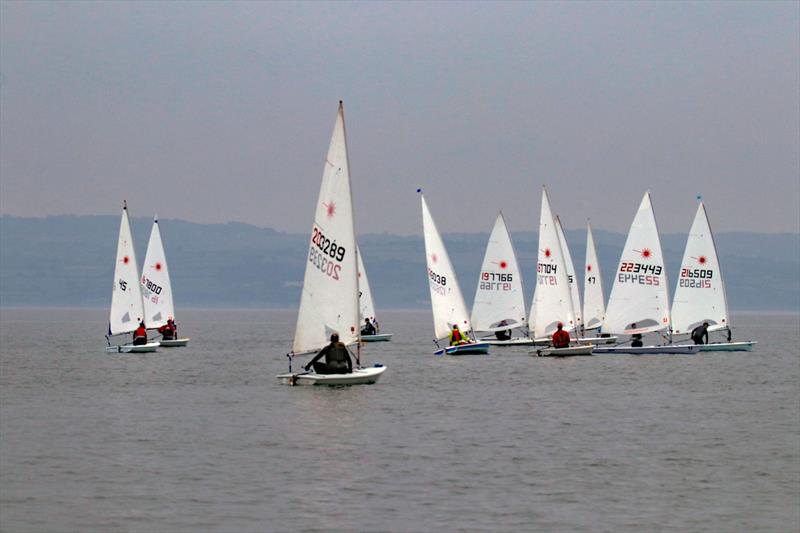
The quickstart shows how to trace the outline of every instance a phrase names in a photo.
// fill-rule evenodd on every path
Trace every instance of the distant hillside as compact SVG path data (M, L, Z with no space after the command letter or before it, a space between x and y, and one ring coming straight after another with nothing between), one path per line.
M299 301L308 236L304 234L290 234L238 223L207 225L163 218L160 223L172 277L177 307L296 307ZM58 216L43 218L23 218L0 216L0 306L105 306L109 304L119 220L118 216ZM800 234L723 233L716 236L732 308L736 310L800 310ZM422 237L366 234L358 238L378 308L412 308L429 306ZM488 234L445 234L444 238L469 306L472 300ZM625 236L598 230L595 234L607 296ZM536 233L524 232L513 236L525 276L527 298L529 302L533 291ZM682 235L664 235L663 244L673 289L686 237ZM138 261L143 261L152 219L138 218L132 221ZM576 268L581 269L585 253L585 231L566 231Z

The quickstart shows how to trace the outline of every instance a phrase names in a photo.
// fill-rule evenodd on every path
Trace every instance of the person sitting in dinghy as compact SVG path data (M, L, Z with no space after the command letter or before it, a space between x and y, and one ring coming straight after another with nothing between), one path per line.
M506 330L499 330L495 332L495 337L496 335L497 340L510 340L512 332L509 328ZM507 320L502 320L497 326L503 326L507 325Z
M362 336L371 335L375 335L376 331L375 327L371 323L369 318L365 318L365 322L363 326L362 325L361 334Z
M138 328L133 332L133 345L143 345L147 344L147 333L144 322L141 321Z
M708 329L709 325L708 322L704 322L703 324L698 326L692 330L691 334L691 338L696 345L708 344Z
M633 334L631 337L631 347L642 347L643 345L643 338L641 334L637 333L638 334ZM636 325L634 322L631 326L631 329L636 329Z
M557 325L557 330L552 336L552 344L554 348L565 348L569 347L570 341L570 337L568 333L563 330L563 323L559 322Z
M345 374L352 373L352 362L348 351L345 345L339 341L339 334L333 333L330 338L331 342L320 351L304 368L307 372L313 367L316 374ZM325 363L317 361L325 355Z
M162 335L163 340L174 340L177 336L177 329L174 322L172 318L168 318L167 323L158 328L158 332Z
M452 330L450 334L450 346L455 346L464 344L468 344L472 342L467 335L463 334L459 329L457 324L453 324Z

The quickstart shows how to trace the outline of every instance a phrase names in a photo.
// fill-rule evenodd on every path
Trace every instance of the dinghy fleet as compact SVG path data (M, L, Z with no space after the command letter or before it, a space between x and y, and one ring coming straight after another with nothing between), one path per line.
M592 228L588 225L581 305L578 278L559 216L553 213L548 192L542 189L534 292L528 315L525 305L522 270L502 211L496 218L480 270L472 311L468 311L454 268L421 189L420 194L427 274L433 318L435 355L489 354L491 347L530 346L532 356L569 356L603 354L694 354L700 351L750 351L756 341L733 341L724 284L714 239L704 205L701 200L688 237L674 298L670 306L667 272L649 191L645 193L630 227L606 305ZM376 383L387 369L382 364L367 365L362 356L363 342L391 341L392 335L378 331L373 298L357 241L343 105L340 101L327 155L310 235L306 265L294 339L288 356L289 372L276 376L280 382L291 385L348 385ZM120 226L107 340L109 352L149 352L161 346L185 346L189 340L176 338L112 344L110 338L135 332L141 326L155 332L174 317L172 290L157 218L155 218L140 278L136 262L127 208L124 204ZM329 344L333 351L347 349L356 363L348 373L337 373L294 369L294 357L317 353ZM725 339L696 344L689 338L696 328L728 335ZM564 330L560 333L554 346L554 332Z
M158 347L182 347L188 344L190 338L178 338L174 320L174 310L171 283L157 217L155 216L140 278L136 259L127 206L124 201L120 224L109 320L106 351L116 353L143 353L156 351ZM136 333L141 327L144 332L144 340L136 340ZM134 334L134 338L127 341L120 336Z

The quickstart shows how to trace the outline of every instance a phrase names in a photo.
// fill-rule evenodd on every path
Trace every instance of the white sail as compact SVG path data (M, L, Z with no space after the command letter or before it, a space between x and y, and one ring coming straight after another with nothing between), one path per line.
M109 323L109 334L114 335L132 332L138 327L140 321L144 316L137 264L126 203L124 204L121 219L116 258Z
M600 268L592 232L590 225L587 225L587 239L585 272L584 273L584 295L583 320L585 329L593 329L602 327L605 314L605 304L602 286L602 280Z
M360 324L364 324L364 319L369 318L371 322L375 315L374 303L368 279L364 266L360 248L357 247L359 287Z
M689 234L674 296L672 314L673 332L677 334L688 334L697 326L708 321L710 331L729 327L727 303L722 274L712 231L707 216L703 202L700 202Z
M527 325L522 279L515 251L503 215L499 213L488 242L480 274L471 316L472 326L478 331L495 331L523 327Z
M357 266L357 256L350 179L343 106L341 101L324 166L323 175L310 238L304 281L292 352L299 354L318 350L328 343L331 333L337 332L342 342L349 344L357 341L360 335Z
M146 328L157 328L165 324L169 318L174 318L174 312L172 292L168 268L162 241L157 217L155 217L152 228L141 276L141 285L144 307L144 320Z
M427 206L424 197L421 194L422 214L428 278L436 339L440 339L448 336L453 324L457 324L462 332L467 333L472 329L467 309L453 268L443 242Z
M564 232L559 216L555 216L555 223L564 259L573 307L575 318L576 329L580 329L582 324L581 307L580 297L576 273Z
M557 328L558 322L562 323L565 330L575 330L575 317L563 253L549 201L547 191L543 187L540 218L537 269L537 283L535 288L529 321L529 325L532 326L534 339L551 335Z
M607 308L603 329L608 333L625 334L644 333L670 328L670 318L667 279L663 255L649 191L644 196L630 228L615 276Z

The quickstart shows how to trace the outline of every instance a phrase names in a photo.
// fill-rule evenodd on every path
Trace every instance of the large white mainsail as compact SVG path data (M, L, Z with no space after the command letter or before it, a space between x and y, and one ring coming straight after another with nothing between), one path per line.
M157 328L165 324L169 318L174 318L174 311L171 284L157 216L154 220L142 271L141 282L141 287L144 303L144 320L146 328Z
M374 301L371 294L371 290L360 250L357 245L359 288L359 295L360 319L359 324L363 324L365 318L369 318L371 322L375 317Z
M605 304L602 286L602 278L591 226L587 223L587 241L584 278L584 303L583 312L584 328L588 330L602 327L605 314Z
M109 334L114 335L132 332L137 328L144 315L143 310L142 295L140 287L138 270L126 202L124 202L121 219L116 258L109 323Z
M615 276L607 308L603 329L608 333L629 334L652 332L669 328L670 318L667 279L663 255L649 191L644 195L636 215L631 225Z
M546 189L543 187L539 229L539 240L537 266L537 283L535 288L529 321L534 339L552 335L560 321L566 331L575 330L575 314L562 250Z
M338 332L341 342L349 344L357 341L360 334L357 265L357 254L343 105L340 101L336 120L324 166L323 175L310 238L304 281L292 351L296 354L319 350L328 343L331 333Z
M467 333L472 329L468 312L452 265L443 242L429 210L423 195L421 194L422 215L428 277L435 332L435 338L440 339L448 336L453 325L457 324L462 332Z
M687 241L673 302L672 315L673 333L678 334L688 334L697 326L705 322L709 323L709 331L723 329L729 326L727 303L722 274L712 231L707 216L704 203L700 201Z
M516 255L502 212L498 215L488 242L480 274L471 316L472 326L478 331L493 331L524 327L527 323L522 280Z
M581 305L576 273L564 232L559 216L555 216L555 224L558 235L561 248L563 254L573 307L575 318L575 324L576 330L580 330L582 323Z

